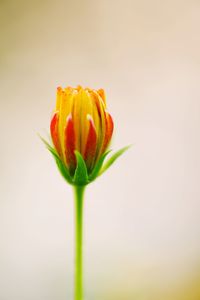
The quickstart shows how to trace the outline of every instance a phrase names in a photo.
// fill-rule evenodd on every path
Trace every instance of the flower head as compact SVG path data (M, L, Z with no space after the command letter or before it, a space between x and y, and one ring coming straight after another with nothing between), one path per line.
M52 118L50 126L50 130L53 143L58 155L63 163L69 171L70 175L74 175L77 165L77 159L76 152L80 153L86 165L88 174L91 174L100 159L105 152L110 142L113 131L113 121L111 115L107 112L106 107L105 93L103 89L95 90L78 86L77 88L68 87L63 89L60 86L57 90L57 95L56 106Z
M105 162L110 150L107 150L112 137L114 127L112 118L106 108L105 94L103 89L95 90L79 86L75 88L68 87L63 89L60 86L57 90L57 97L56 104L50 125L50 130L53 146L48 143L45 139L41 137L47 148L53 156L60 172L67 182L75 186L84 186L88 184L104 173L130 146L124 147L117 151Z

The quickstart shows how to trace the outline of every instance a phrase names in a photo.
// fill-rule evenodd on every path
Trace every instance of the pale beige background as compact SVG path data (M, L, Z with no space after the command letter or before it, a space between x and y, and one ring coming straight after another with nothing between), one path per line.
M199 299L200 243L200 190L199 186L200 166L200 9L200 0L178 0L160 1L152 0L50 1L0 0L1 59L0 64L1 105L0 114L1 125L0 180L0 231L1 235L0 256L0 300L72 300L73 286L73 204L71 188L61 178L52 159L37 136L37 131L45 135L48 130L51 113L54 106L56 86L81 84L95 88L103 87L106 91L109 110L114 117L116 130L112 145L115 150L131 142L135 145L104 176L87 189L85 207L85 278L86 300L156 300Z

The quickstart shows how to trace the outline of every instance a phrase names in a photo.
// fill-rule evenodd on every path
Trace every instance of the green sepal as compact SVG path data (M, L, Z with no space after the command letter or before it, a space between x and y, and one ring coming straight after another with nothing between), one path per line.
M70 175L68 170L64 164L61 160L60 158L55 158L56 163L59 170L61 174L64 178L69 184L73 184L72 177Z
M57 152L45 139L40 136L41 139L49 151L50 151L54 158L56 162L58 168L61 174L68 183L73 184L72 177L70 175L68 170L60 158Z
M53 154L51 155L58 156L59 157L56 150L41 136L40 136L38 133L39 137L45 145L48 150Z
M96 179L97 175L98 176L101 169L104 161L107 156L111 151L112 150L109 150L105 152L100 158L96 164L92 172L89 176L89 180L90 182Z
M127 145L129 146L126 146L122 148L113 154L103 166L100 171L98 175L100 176L101 175L109 168L110 168L110 167L117 159L119 157L126 151L131 147L131 145Z
M76 185L87 185L89 183L88 176L87 168L84 160L82 156L79 151L75 150L74 152L76 157L77 164L73 179L73 184Z

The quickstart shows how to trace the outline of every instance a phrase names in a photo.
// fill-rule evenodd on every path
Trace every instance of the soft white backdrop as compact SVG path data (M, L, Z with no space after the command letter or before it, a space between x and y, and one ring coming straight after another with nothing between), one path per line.
M0 115L1 125L0 180L0 229L1 235L0 258L0 300L71 300L73 291L73 204L71 188L62 180L51 157L37 136L37 131L44 135L48 130L51 113L54 107L56 86L80 85L106 89L108 108L115 120L115 134L111 148L116 149L133 142L133 147L101 178L87 189L85 205L85 243L84 247L86 300L92 300L175 299L188 286L199 277L200 263L200 191L199 186L200 154L200 83L200 48L199 25L200 2L193 0L146 1L128 0L39 1L0 1L1 46L0 67L1 103ZM188 295L189 300L199 299L198 295Z

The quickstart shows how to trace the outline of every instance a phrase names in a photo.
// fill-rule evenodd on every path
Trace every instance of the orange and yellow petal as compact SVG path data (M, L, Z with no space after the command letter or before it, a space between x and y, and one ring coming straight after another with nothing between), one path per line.
M56 111L53 115L53 116L51 120L50 127L50 131L53 143L59 155L61 154L61 150L59 136L58 129L59 113L57 112Z
M111 116L108 112L105 112L106 127L104 140L102 150L102 154L104 153L108 146L112 137L114 126L113 120Z
M81 139L80 146L80 151L82 154L84 153L88 135L90 124L88 121L87 117L88 115L92 115L93 108L93 104L92 99L89 93L83 89L79 92L80 99L81 97L80 116L80 141Z
M74 170L76 165L76 158L74 153L75 149L75 137L74 124L71 114L67 116L67 121L64 133L65 133L64 145L65 147L65 155L66 163L70 170Z
M70 89L65 89L65 92L63 89L60 102L60 107L59 112L60 116L59 121L59 136L61 143L61 150L64 158L65 156L65 142L64 144L65 138L65 131L67 116L72 113L71 112L73 104L73 98L74 96Z
M103 145L103 143L105 136L106 125L105 120L105 105L102 99L98 94L96 91L92 91L91 95L92 95L94 103L95 103L98 113L99 118L99 122L98 137L98 150L99 154L97 158L98 159L100 155Z
M97 89L97 92L102 99L105 105L106 105L106 100L105 91L103 89L99 89L98 91Z
M97 136L95 127L94 122L91 116L88 113L87 118L89 125L89 130L88 132L86 144L83 157L89 170L90 170L93 164L95 157L97 145Z

